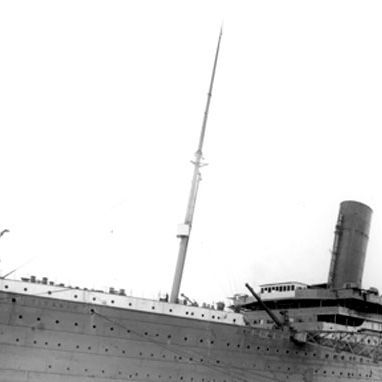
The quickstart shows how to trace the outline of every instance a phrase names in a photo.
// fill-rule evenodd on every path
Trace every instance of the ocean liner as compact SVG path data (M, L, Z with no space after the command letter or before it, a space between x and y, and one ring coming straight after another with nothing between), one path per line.
M203 382L261 382L278 381L313 382L382 381L382 299L375 288L362 289L362 277L372 210L367 205L353 201L342 201L336 227L328 281L315 286L293 281L263 285L257 293L247 284L248 293L234 295L229 309L222 304L201 307L194 301L178 298L202 164L202 149L221 37L220 33L198 148L194 162L194 174L185 221L179 228L180 248L171 295L159 300L152 300L128 296L124 290L111 289L107 292L70 287L33 276L15 280L3 276L0 280L0 382L84 382L88 381Z

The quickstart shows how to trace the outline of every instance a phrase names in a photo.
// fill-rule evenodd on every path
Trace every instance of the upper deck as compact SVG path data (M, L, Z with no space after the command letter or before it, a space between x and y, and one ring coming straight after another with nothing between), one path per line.
M205 321L212 322L217 322L234 325L245 326L242 314L229 311L206 308L181 304L176 304L163 301L140 298L125 295L123 291L108 293L97 290L89 290L54 284L39 280L31 281L0 279L0 292L27 295L43 298L53 299L95 305L109 306L115 308L154 313Z

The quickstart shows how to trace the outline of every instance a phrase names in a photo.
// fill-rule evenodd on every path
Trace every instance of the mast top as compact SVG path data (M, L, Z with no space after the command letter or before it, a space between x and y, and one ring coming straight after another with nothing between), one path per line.
M198 148L197 152L203 153L202 152L207 122L209 110L210 102L212 95L213 88L216 70L218 58L220 47L223 30L223 25L221 25L216 52L214 61L212 74L211 76L209 90L207 96L207 101L204 116L200 135Z

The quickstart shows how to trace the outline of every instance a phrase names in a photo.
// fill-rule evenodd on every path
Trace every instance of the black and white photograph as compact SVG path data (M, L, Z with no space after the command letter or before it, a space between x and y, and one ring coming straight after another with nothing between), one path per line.
M217 1L133 0L0 0L0 382L380 382L382 377L382 7L381 1L331 0Z

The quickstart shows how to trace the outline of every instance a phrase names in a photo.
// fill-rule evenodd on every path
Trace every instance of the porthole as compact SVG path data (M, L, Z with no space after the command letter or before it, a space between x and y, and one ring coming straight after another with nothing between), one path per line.
M74 298L78 298L78 294L77 296L75 293Z
M236 319L233 319L234 324L236 321Z
M24 317L21 315L19 315L18 318L21 319Z
M96 325L92 325L92 328L95 329L96 329Z
M105 352L108 352L110 350L107 348L105 348Z
M113 300L111 300L111 303L114 304L116 302Z
M61 343L58 343L57 346L60 347L61 347Z
M35 340L34 339L33 344L37 344L37 341Z
M74 326L78 326L78 323L76 322L75 321Z
M48 295L51 295L53 293L50 291L48 291Z
M24 288L24 291L28 291L28 288Z
M37 317L36 320L39 321L42 319L39 317Z
M155 306L152 306L151 309L154 310L155 310Z
M114 328L112 327L111 326L110 331L114 331Z
M8 289L8 285L5 285L5 289Z
M184 337L184 341L187 341L189 339L186 337Z
M59 320L56 320L55 323L58 324L59 324Z
M16 303L16 298L13 298L11 299L12 303Z
M48 365L48 368L51 369L52 367L52 365Z
M95 301L96 301L96 297L93 297L92 300Z
M173 309L169 309L170 314L172 311L173 313Z

